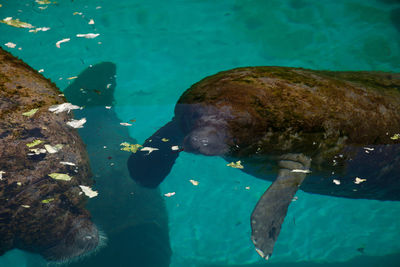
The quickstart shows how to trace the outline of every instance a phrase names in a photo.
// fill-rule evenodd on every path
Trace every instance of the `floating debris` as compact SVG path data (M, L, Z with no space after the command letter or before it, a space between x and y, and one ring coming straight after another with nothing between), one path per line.
M361 179L363 178L356 177L354 182L355 184L359 184L368 180L364 179Z
M18 187L19 186L22 186L22 183L21 182L17 182Z
M364 147L363 146L364 149L370 151L374 151L374 148Z
M66 111L69 113L72 110L78 109L82 109L81 107L74 105L73 105L70 103L62 103L64 104L54 105L49 108L49 111L56 113L56 114L59 113Z
M93 19L89 19L91 20L87 23L90 25L96 24L95 23Z
M160 149L156 148L148 147L144 147L140 150L143 151L148 151L148 154L152 153L152 152Z
M125 126L132 126L132 124L128 123L121 122L120 125Z
M165 194L164 195L164 196L169 197L173 196L177 193L175 192L170 192Z
M30 148L31 148L36 146L42 143L43 143L43 141L38 139L37 139L32 142L25 145Z
M400 138L400 134L398 133L394 134L391 138L390 136L390 139L395 140L399 140Z
M83 126L86 122L86 118L83 118L79 120L72 120L68 122L67 121L67 125L68 125L74 128L83 128Z
M87 33L89 34L77 34L76 37L80 37L84 38L91 39L95 38L101 34Z
M292 202L294 202L298 200L298 197L296 196L294 196L292 200Z
M113 107L109 106L105 106L106 109L111 109Z
M80 12L74 12L73 15L82 15L84 13Z
M39 109L40 108L34 108L36 109L32 109L29 111L21 114L28 117L29 117L33 116Z
M26 208L30 208L30 206L28 205L21 205L21 207Z
M175 151L178 150L179 150L179 146L172 146L171 149Z
M78 78L78 76L74 76L72 77L68 77L67 80L72 80Z
M90 198L96 197L98 194L98 192L91 189L90 187L82 185L79 185L79 186L85 195Z
M339 181L341 180L333 179L333 183L337 185L340 185L341 182Z
M45 199L40 202L42 203L47 204L55 200L54 198L48 198L50 199Z
M241 162L240 160L236 162L237 163L232 162L226 165L227 166L234 168L241 169L245 168L243 166L242 164L241 166Z
M194 185L194 186L198 186L199 184L199 182L195 180L192 179L188 181Z
M41 69L37 71L40 73L44 72L44 69Z
M162 140L161 138L162 142L168 142L170 140L166 138L162 138Z
M309 170L298 169L295 169L291 170L291 172L298 173L304 173L307 174L312 172Z
M3 174L7 173L3 171L0 171L0 180L3 180Z
M52 173L48 175L50 176L50 177L56 180L69 181L73 178L67 174L59 173Z
M250 190L250 186L246 186L245 188L246 190Z
M53 154L58 152L62 149L63 145L61 144L57 144L56 146L52 146L48 144L45 144L44 146L48 153Z
M6 46L10 48L15 48L16 46L16 44L11 42L8 42L4 44Z
M59 48L60 48L60 44L63 43L71 41L70 40L70 38L66 38L61 40L60 40L56 42L56 47Z
M12 17L8 17L1 20L0 19L0 23L3 23L8 25L11 26L19 28L30 28L28 29L34 28L34 26L28 23L24 22L22 22L18 19L12 19Z
M134 153L136 153L141 146L142 148L142 145L138 144L130 144L126 142L124 142L119 145L124 147L121 148L122 151L126 151Z
M63 165L76 166L76 164L71 162L68 162L62 161L59 163Z

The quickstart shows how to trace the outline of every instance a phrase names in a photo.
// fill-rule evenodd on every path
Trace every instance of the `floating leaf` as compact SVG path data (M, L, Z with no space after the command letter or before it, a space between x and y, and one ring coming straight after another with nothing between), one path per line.
M56 47L59 48L60 48L60 44L63 43L71 41L70 40L70 38L66 38L61 40L60 40L56 42Z
M140 150L143 151L148 151L148 155L149 154L154 151L159 150L158 148L146 147L144 147Z
M63 165L76 166L76 164L71 162L66 162L62 161L59 163Z
M93 19L89 19L91 20L87 23L91 25L95 24L95 23Z
M340 185L341 184L340 180L334 179L333 178L333 183L337 185Z
M37 108L33 109L32 109L29 111L21 114L28 117L34 116L33 115L40 109Z
M50 107L49 106L49 111L56 113L56 114L59 113L66 111L69 113L72 110L78 109L82 109L81 107L74 105L73 105L70 103L62 103L64 104L54 105Z
M241 164L241 161L237 161L236 163L232 162L226 165L233 168L243 169L244 168Z
M61 150L62 146L61 144L55 145L57 146L52 146L48 144L45 144L44 146L48 153L52 154L56 153Z
M6 46L10 48L15 48L16 46L16 44L11 42L8 42L4 44Z
M45 199L40 202L42 203L47 204L55 200L54 198L48 198L50 199Z
M168 142L169 140L170 139L164 138L160 139L164 142Z
M393 140L399 140L400 138L400 134L398 133L395 134L391 137L389 137Z
M40 27L38 28L29 30L29 32L32 32L37 33L39 31L43 31L44 32L50 30L50 28L48 27Z
M356 177L354 182L355 184L359 184L366 181L366 179L361 179L363 178Z
M124 147L121 148L121 150L130 152L135 153L136 153L139 148L143 146L142 145L136 144L130 144L126 142L122 143L119 145Z
M30 208L30 206L28 205L21 205L21 207L26 208Z
M128 123L121 122L120 125L125 126L132 126L132 124Z
M79 186L85 195L89 197L90 198L96 197L98 194L98 192L91 189L90 187L82 185L79 185Z
M30 148L31 148L36 146L42 143L43 143L43 141L38 139L37 139L32 142L25 145Z
M171 150L177 151L175 150L179 150L179 146L173 146L172 145Z
M309 170L298 169L295 169L291 170L291 172L298 173L304 173L307 174L312 172Z
M52 173L48 175L50 176L50 177L56 180L69 181L73 178L67 174L59 173Z
M69 77L66 79L71 80L78 78L78 76L72 76L74 77Z
M177 193L173 192L168 193L164 194L164 196L169 197L173 196Z
M83 126L86 122L86 118L82 118L84 119L76 120L72 120L68 122L67 121L67 125L68 125L74 128L83 128Z
M41 5L51 4L51 1L47 0L35 0L35 2Z
M95 38L101 34L87 33L89 34L77 34L76 37L81 37L89 39L91 39Z
M21 182L17 182L18 187L19 186L22 186L22 183Z
M198 186L199 184L199 182L195 180L191 179L192 180L188 180L195 186Z
M19 28L33 28L35 27L30 24L25 22L22 22L18 19L12 19L12 17L8 17L6 18L0 21L0 22L8 25L11 26Z
M46 153L46 149L40 148L41 149L37 148L33 148L35 149L30 149L28 150L34 153L28 153L29 156L34 155L44 154Z

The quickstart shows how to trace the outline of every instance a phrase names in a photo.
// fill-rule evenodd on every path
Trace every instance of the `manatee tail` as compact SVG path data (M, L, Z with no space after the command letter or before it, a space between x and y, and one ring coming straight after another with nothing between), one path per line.
M168 123L147 139L143 145L143 147L149 147L158 149L151 152L144 150L143 151L139 150L131 155L128 161L128 167L130 175L136 182L143 186L153 188L157 187L169 173L176 159L179 155L180 150L173 149L173 147L181 147L183 140L183 135L177 122L174 119Z
M279 163L280 168L278 177L262 196L255 207L251 216L252 240L259 255L267 260L272 254L273 248L281 229L281 226L287 213L288 207L299 187L304 180L310 166L311 159L308 158L302 154L287 154L282 157Z

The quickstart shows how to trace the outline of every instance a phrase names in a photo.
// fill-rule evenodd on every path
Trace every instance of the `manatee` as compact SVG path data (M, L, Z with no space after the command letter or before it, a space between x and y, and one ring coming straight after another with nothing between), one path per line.
M229 162L241 161L243 171L262 179L270 179L277 174L276 178L259 200L251 215L252 238L256 251L267 260L271 255L289 206L298 189L313 193L339 197L384 200L400 200L400 74L377 72L349 72L319 71L299 68L281 67L247 67L225 71L203 79L184 92L177 103L173 119L142 144L160 149L149 153L141 150L129 157L128 166L131 177L144 186L157 187L169 173L180 151L213 156L221 156ZM171 150L171 145L179 146L180 150ZM171 140L166 143L164 138Z
M97 249L104 239L91 219L90 213L84 208L87 198L80 188L80 185L89 186L93 184L89 162L85 147L76 130L66 124L73 119L72 112L56 113L48 110L66 102L66 100L54 84L23 62L0 48L0 211L0 255L15 248L39 254L49 261L64 261L83 256Z

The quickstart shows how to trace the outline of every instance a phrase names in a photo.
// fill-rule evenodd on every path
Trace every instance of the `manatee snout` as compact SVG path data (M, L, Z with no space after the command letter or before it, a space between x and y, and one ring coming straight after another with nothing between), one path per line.
M186 152L196 153L210 156L217 155L221 155L225 154L229 151L229 147L227 143L228 137L226 131L220 129L216 126L205 126L196 128L189 133L184 139L183 145Z
M90 252L94 251L102 242L102 238L95 224L91 222L88 218L75 218L71 223L71 229L64 238L59 241L54 245L41 253L43 257L47 260L52 261L67 261L74 258L84 256Z

